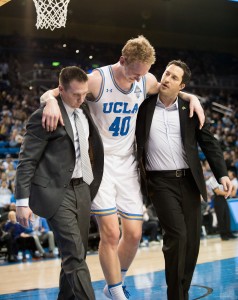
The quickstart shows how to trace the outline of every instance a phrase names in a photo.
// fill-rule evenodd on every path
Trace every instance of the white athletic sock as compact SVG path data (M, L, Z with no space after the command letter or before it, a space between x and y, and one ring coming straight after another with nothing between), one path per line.
M122 286L126 285L125 284L125 279L127 271L128 270L123 269L121 270L122 280Z
M119 284L109 285L108 286L109 292L111 295L113 300L126 300L127 298L125 296L124 292L122 288L122 282L117 283Z

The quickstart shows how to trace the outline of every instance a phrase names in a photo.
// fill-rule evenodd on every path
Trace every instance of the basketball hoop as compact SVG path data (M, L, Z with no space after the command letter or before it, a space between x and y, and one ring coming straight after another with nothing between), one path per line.
M65 27L67 16L67 10L68 4L70 0L33 0L36 8L37 16L37 21L36 25L37 29L41 29L45 28L46 29L50 28L52 31L56 28Z

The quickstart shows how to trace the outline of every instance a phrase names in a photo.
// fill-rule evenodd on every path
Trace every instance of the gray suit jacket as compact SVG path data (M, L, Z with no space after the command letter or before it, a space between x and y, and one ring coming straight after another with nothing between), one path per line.
M26 128L26 132L19 156L19 162L16 173L15 192L16 199L29 198L29 205L33 212L40 216L47 218L52 217L63 200L65 194L65 190L70 182L75 165L75 153L73 132L70 121L61 99L58 100L65 126L58 125L57 129L53 132L47 132L42 126L42 116L43 108L39 109L32 114L29 120ZM90 132L89 143L89 150L94 177L94 179L90 186L91 197L94 198L101 182L103 172L104 156L102 140L96 127L90 115L88 107L83 103L81 107L88 119Z
M221 148L218 141L217 141L209 130L209 124L206 123L200 131L199 126L199 122L197 117L189 118L189 103L179 98L178 103L180 120L181 134L182 140L188 161L188 163L197 186L205 201L207 198L207 193L198 151L198 143L204 153L217 180L222 177L228 175ZM157 95L153 95L144 101L140 107L137 119L136 135L138 159L143 173L144 171L144 155L145 147L149 134L152 120L157 100ZM141 187L145 188L146 184ZM146 182L142 181L142 185Z

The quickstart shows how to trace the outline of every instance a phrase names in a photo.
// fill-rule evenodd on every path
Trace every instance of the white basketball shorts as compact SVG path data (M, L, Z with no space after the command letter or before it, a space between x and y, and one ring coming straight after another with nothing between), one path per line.
M138 173L138 164L133 153L129 155L122 157L114 155L105 155L104 160L104 171L102 181L97 194L92 203L91 214L98 216L104 216L117 213L123 218L135 220L143 220L143 203Z

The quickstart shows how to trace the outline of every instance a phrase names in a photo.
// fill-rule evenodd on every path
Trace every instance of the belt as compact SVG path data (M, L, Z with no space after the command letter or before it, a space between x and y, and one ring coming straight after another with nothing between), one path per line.
M70 185L72 186L76 186L82 184L84 182L82 177L80 178L72 178L70 181Z
M171 178L176 178L187 177L188 175L191 176L191 173L190 169L180 169L178 170L160 171L147 171L147 173L149 177L154 175L154 176L158 177Z

